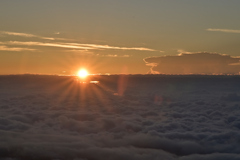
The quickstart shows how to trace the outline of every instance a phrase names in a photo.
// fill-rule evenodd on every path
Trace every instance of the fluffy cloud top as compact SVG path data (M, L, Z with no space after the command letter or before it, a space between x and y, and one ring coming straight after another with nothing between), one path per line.
M240 67L239 62L240 58L235 58L228 55L224 55L213 53L209 53L204 52L200 53L193 53L191 54L187 53L183 53L176 56L172 56L150 57L144 59L144 60L147 64L148 65L152 66L151 71L152 73L171 74L239 74L240 70Z
M118 83L122 76L99 76L99 85L91 84L80 84L71 77L55 76L0 76L0 149L0 159L17 160L25 159L32 160L44 159L90 160L162 160L185 160L196 159L217 160L222 159L235 160L240 159L240 148L239 144L240 138L240 108L239 104L240 86L238 77L212 76L129 76L123 94L115 94L120 89Z

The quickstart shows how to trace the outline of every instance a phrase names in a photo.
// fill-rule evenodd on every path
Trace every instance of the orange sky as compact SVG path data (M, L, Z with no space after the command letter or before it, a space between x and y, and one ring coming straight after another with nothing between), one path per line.
M0 1L0 19L1 23L0 28L0 74L22 74L26 73L39 74L62 74L69 75L76 74L79 68L87 68L91 74L106 73L115 74L124 73L135 74L158 73L170 74L185 73L201 73L206 71L192 69L197 63L192 64L190 60L185 56L180 57L187 60L186 65L172 59L180 54L212 53L220 55L225 54L235 58L239 55L240 47L239 43L240 39L240 34L239 9L240 1L231 0L229 1L220 1L216 0L210 1L185 0L179 1L154 1L156 0L142 1L137 0L129 1L96 0L90 1L76 1L72 0L68 1L57 0L47 1L34 1L26 0L20 1ZM228 70L223 69L222 65L211 64L218 69L209 68L207 73L238 73L238 63L233 64L227 64ZM202 60L201 64L213 63L208 60L209 56L205 56L206 60ZM145 62L148 59L157 66L153 67ZM184 71L173 71L180 68L184 68ZM158 61L164 59L164 63ZM181 64L181 67L175 64Z

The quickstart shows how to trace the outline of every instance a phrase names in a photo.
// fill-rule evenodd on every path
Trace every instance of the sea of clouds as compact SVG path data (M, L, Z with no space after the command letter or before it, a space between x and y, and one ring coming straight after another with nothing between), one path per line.
M81 83L72 77L44 76L27 76L0 76L0 159L9 160L40 160L44 159L49 160L124 160L174 160L240 160L240 77L234 76L106 76L98 77L100 84L89 84Z

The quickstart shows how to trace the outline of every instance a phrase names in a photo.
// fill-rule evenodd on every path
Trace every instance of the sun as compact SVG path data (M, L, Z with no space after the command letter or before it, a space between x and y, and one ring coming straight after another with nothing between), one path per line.
M86 69L82 69L78 71L78 77L82 78L86 78L88 75L88 71Z

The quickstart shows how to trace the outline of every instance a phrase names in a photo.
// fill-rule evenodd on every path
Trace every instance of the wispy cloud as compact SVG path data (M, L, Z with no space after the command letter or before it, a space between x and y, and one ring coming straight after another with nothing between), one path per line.
M11 32L1 31L0 33L3 34L16 36L29 37L37 37L35 35L23 33Z
M89 47L93 49L108 49L123 50L132 50L147 51L156 51L156 50L148 48L136 47L120 47L105 45L91 44L87 44L71 43L67 43L65 44L79 46L83 47L81 46Z
M205 30L210 31L221 32L230 33L240 33L240 30L224 29L219 29L209 28Z
M25 33L15 32L1 31L0 30L0 34L10 35L13 36L17 36L31 38L36 38L48 40L68 40L63 38L58 38L48 37L40 36L32 34Z
M58 38L46 37L32 34L16 32L2 31L0 31L0 35L16 36L28 38L37 38L45 40L52 40L50 41L45 42L35 41L10 41L0 42L0 44L8 46L8 45L12 45L17 46L15 45L26 46L30 46L55 47L68 49L81 50L126 50L145 51L158 51L150 48L140 47L123 47L106 45L92 44L76 43L72 43L68 41L70 39ZM69 42L55 42L58 40L64 40ZM59 32L56 32L56 34L59 34Z
M14 45L31 46L41 46L52 47L67 48L71 49L88 50L106 49L123 50L130 50L147 51L157 51L152 49L147 48L125 47L119 47L106 45L90 44L72 43L53 43L35 42L31 41L29 42L13 41L9 41L7 42L0 42L0 44L9 45Z
M33 41L28 42L14 41L10 41L6 42L0 42L0 44L11 45L15 45L30 46L38 46L53 47L66 48L73 49L77 49L84 50L93 49L90 47L85 47L81 46L71 45L67 43L52 43L36 42L31 42Z
M37 49L23 48L9 47L6 46L0 46L0 51L34 51Z

